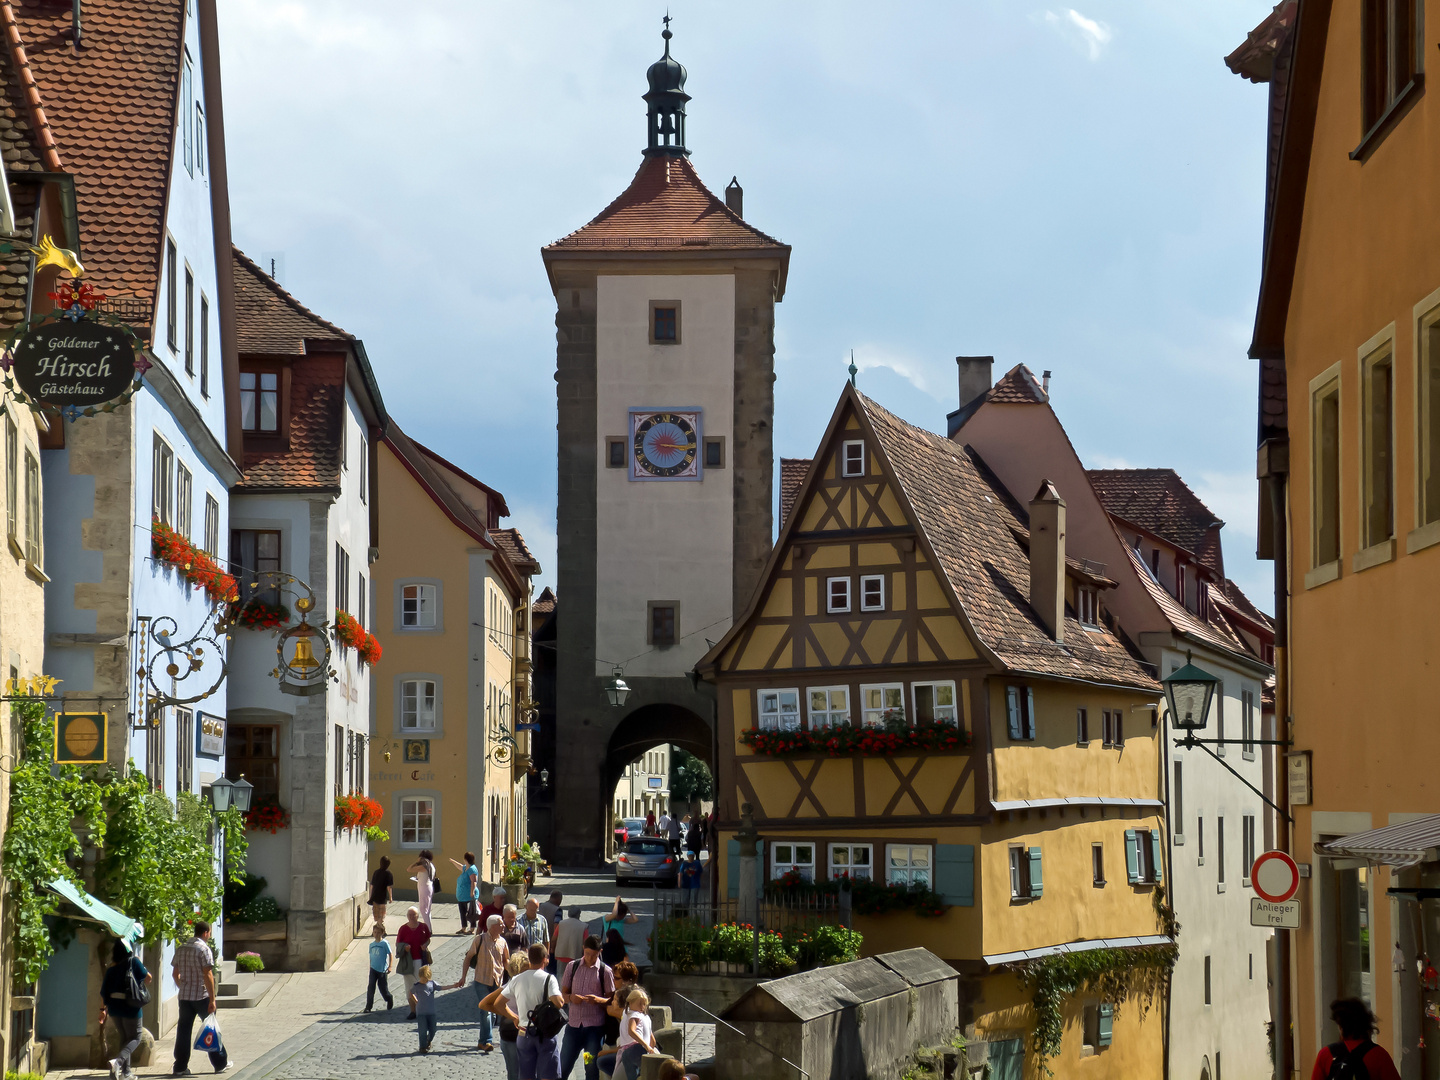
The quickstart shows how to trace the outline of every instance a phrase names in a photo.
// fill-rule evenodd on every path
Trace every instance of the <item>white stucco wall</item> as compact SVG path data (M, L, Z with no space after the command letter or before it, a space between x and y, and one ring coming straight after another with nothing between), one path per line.
M730 467L702 472L701 481L631 481L628 468L606 469L606 437L628 437L630 408L702 408L702 435L725 436L727 460L733 444L734 320L735 284L732 275L600 276L597 280L597 614L596 618L597 674L609 674L611 661L626 661L626 675L681 676L706 652L705 639L718 640L728 628L732 601L733 531L733 481ZM646 643L648 601L677 601L677 646L653 651ZM680 301L680 343L672 345L649 344L650 300Z

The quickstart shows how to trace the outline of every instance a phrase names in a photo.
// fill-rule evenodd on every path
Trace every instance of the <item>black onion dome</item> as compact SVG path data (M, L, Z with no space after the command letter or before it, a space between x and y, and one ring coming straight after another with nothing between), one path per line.
M669 55L669 40L673 36L667 28L662 35L665 40L665 51L663 57L650 66L646 73L650 92L674 92L683 91L687 76L684 66Z

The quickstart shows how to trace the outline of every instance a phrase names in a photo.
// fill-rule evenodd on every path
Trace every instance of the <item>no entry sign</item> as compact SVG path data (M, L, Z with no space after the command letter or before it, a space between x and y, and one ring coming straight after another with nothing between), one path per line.
M1251 883L1254 891L1260 899L1273 904L1281 904L1292 899L1298 889L1300 877L1298 868L1291 856L1284 852L1272 850L1261 854L1255 861L1251 869Z

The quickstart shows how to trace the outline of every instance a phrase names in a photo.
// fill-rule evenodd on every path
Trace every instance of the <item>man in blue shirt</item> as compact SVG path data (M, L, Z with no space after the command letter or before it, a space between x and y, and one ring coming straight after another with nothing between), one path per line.
M687 854L686 861L682 864L681 875L682 888L686 890L698 890L701 886L702 867L695 852L691 851Z
M383 925L374 925L372 932L372 941L369 946L370 969L366 1000L365 1013L371 1012L377 985L388 1010L394 1006L393 998L388 988L388 976L393 965L394 951L387 939Z

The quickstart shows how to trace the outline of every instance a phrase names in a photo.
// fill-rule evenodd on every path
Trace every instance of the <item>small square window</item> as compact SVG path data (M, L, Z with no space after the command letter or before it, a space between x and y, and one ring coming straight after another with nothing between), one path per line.
M674 645L677 640L677 606L672 602L649 602L648 609L649 643L656 646L665 647Z
M846 724L849 720L848 687L809 688L809 719L811 729L819 729Z
M829 873L832 880L847 877L853 880L872 880L872 846L868 844L829 844Z
M888 720L905 721L904 684L861 685L862 719L865 726L881 726Z
M866 468L865 457L865 445L863 441L845 441L842 446L842 475L846 477L856 477L865 475Z
M437 597L436 586L427 584L416 584L402 586L402 626L406 628L432 628L436 626Z
M1088 626L1099 626L1098 594L1096 589L1091 587L1079 587L1077 591L1077 598L1078 618L1081 623Z
M851 580L847 577L835 577L827 579L827 613L848 613L851 609L851 600L850 596Z
M885 575L862 575L860 579L861 591L861 611L883 611L885 607Z
M793 731L800 728L799 693L798 689L782 689L780 690L761 690L757 692L758 702L758 727L763 730L776 730Z
M815 870L815 846L810 843L777 843L772 845L772 879L779 879L793 870L804 882L813 882Z
M1104 868L1104 854L1103 843L1092 843L1092 882L1094 887L1103 887L1106 883Z
M650 344L678 344L680 340L680 303L676 301L650 301Z
M606 467L615 469L624 468L626 463L626 440L622 437L606 437Z
M704 467L709 468L725 468L725 441L724 437L711 436L704 439Z

